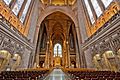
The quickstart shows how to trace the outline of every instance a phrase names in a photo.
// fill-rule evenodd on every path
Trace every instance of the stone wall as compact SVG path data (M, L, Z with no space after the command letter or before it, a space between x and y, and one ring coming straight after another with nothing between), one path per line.
M97 31L96 34L95 33L92 37L88 38L82 46L82 50L86 52L87 50L91 51L86 53L90 55L84 55L86 56L86 60L91 55L92 57L91 58L97 54L101 54L101 55L107 51L113 51L113 53L117 55L117 53L120 48L120 16L119 12L113 16L105 25L106 26L104 26ZM88 59L86 63L88 68L92 64L88 65L89 64L89 60Z
M30 42L23 36L17 33L19 32L16 31L7 24L4 20L0 20L0 50L6 50L12 54L12 55L15 54L19 54L21 56L22 60L21 64L20 64L19 68L28 68L28 66L29 58L32 52L33 48Z

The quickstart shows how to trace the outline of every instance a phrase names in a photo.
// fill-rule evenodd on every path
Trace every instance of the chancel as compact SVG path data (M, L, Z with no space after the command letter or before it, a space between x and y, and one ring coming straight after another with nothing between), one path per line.
M0 0L0 80L120 80L120 0Z
M55 67L59 66L57 67L61 66L61 58L59 54L58 53L59 46L57 46L57 56L55 56L53 65L55 65Z

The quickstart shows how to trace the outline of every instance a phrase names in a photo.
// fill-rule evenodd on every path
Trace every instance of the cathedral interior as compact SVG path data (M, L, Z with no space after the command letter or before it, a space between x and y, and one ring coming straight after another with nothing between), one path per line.
M120 0L0 0L0 80L120 80Z

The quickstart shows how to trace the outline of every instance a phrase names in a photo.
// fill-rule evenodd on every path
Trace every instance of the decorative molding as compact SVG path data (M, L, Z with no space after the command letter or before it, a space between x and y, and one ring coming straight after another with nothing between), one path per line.
M22 37L21 37L16 33L14 32L16 31L11 30L8 26L8 25L0 21L0 50L6 50L10 52L12 54L16 54L14 53L20 54L21 57L23 54L27 54L25 53L25 49L27 49L32 52L33 49L33 45L28 41Z
M83 51L85 51L88 47L91 51L91 55L92 53L93 55L98 53L102 54L106 51L111 50L116 53L117 53L118 49L120 49L120 25L119 20L120 22L120 16L115 15L117 16L116 19L113 20L109 25L104 28L96 35L95 35L83 44L82 47Z
M94 35L86 40L85 43L82 44L82 47L84 51L87 47L97 43L97 44L104 40L106 40L106 38L109 38L115 34L120 32L120 26L119 28L120 24L119 21L120 23L120 17L118 12L118 15L114 15L117 17L113 20L111 21L113 22L111 22L106 26L102 28L100 29L102 30L98 30L98 32Z

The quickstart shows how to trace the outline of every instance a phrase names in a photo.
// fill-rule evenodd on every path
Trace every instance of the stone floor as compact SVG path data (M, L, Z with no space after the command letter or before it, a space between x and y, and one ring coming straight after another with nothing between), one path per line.
M60 69L55 69L50 73L51 74L47 76L45 80L70 80L66 74Z

